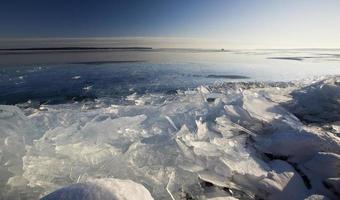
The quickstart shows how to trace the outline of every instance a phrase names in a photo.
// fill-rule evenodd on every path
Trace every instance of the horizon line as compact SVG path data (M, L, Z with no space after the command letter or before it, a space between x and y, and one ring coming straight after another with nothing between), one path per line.
M0 38L0 49L21 49L64 48L106 48L124 48L143 47L159 49L218 49L261 50L270 49L274 50L279 49L286 50L309 49L307 50L319 49L340 50L340 46L331 45L301 44L281 44L239 41L230 41L222 39L210 38L188 37L153 37L137 36L135 37L39 37L17 38L19 37L11 38Z

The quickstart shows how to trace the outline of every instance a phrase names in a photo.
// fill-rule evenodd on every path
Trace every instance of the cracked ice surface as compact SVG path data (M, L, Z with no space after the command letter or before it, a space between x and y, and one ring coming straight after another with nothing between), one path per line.
M88 102L53 105L42 105L38 108L30 108L20 109L15 106L0 106L0 193L4 199L36 199L47 195L45 199L50 199L63 192L89 194L99 198L131 199L135 195L144 195L145 199L328 199L335 199L339 198L340 144L338 129L340 109L339 88L339 77L330 77L323 80L285 84L239 83L203 86L191 91L180 91L172 95L157 94L133 95L127 97L124 103L118 105L107 99L98 99ZM48 194L60 188L64 188L49 195Z

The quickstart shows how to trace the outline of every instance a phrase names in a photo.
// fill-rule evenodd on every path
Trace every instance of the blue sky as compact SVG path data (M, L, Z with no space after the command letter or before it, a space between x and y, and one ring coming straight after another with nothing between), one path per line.
M340 47L340 0L334 0L195 0L118 0L91 0L32 0L28 1L8 0L2 0L0 8L0 38L70 38L112 37L185 38L191 39L195 38L207 41L212 40L217 40L223 43L236 46L291 47Z

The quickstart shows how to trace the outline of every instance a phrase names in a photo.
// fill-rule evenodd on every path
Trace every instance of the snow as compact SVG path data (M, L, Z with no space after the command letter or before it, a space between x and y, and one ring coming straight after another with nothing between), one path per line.
M219 84L199 87L195 90L179 91L175 94L134 94L119 102L106 98L90 101L51 105L21 105L21 109L15 106L0 105L0 197L6 199L54 199L60 199L58 195L81 198L87 195L97 199L181 199L185 198L202 199L327 199L337 199L339 194L340 144L338 128L339 124L339 77L330 77L313 82L297 82L288 84L248 83Z
M75 200L137 200L153 200L152 196L147 189L141 185L134 182L130 180L124 180L109 178L104 179L96 179L83 183L74 184L64 188L62 188L42 198L42 200L66 200L70 199Z

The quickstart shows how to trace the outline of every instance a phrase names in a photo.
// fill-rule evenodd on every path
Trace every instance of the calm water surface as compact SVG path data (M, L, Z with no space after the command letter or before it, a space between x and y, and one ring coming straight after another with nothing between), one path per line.
M172 93L179 89L195 88L199 85L225 81L291 81L315 76L340 74L340 51L336 50L256 50L228 51L158 49L154 50L123 50L101 51L50 51L0 52L0 104L12 104L25 102L29 100L51 103L59 103L71 100L80 100L88 98L107 97L122 97L134 93L157 92Z

